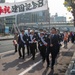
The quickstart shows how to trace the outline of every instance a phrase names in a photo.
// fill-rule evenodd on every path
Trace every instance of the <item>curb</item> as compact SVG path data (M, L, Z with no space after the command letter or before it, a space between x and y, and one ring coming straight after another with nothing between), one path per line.
M3 39L0 39L0 41L9 40L13 40L15 38L7 38Z
M75 75L75 50L71 60L67 70L65 74L66 75Z

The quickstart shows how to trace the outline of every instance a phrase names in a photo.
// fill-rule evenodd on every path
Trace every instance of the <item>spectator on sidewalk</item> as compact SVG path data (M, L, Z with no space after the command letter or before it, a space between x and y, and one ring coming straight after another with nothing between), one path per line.
M73 32L72 31L71 38L71 42L74 43L75 39L75 33Z
M64 48L67 48L68 38L68 32L65 32L64 35Z
M15 47L15 52L17 52L17 47L18 37L18 33L15 33L13 43Z

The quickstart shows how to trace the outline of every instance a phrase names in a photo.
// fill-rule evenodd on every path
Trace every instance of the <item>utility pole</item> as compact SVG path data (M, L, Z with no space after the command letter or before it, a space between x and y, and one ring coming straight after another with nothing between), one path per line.
M49 31L50 29L50 16L48 4L48 0L47 1L47 8L49 20Z

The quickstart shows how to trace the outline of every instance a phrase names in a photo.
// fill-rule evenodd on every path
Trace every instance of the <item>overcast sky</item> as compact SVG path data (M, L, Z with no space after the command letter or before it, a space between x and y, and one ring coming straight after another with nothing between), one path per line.
M63 2L64 4L64 0L48 0L48 4L50 11L51 15L55 15L53 14L58 13L59 16L66 16L67 18L72 17L71 13L67 11L68 10L64 7ZM6 0L6 2L14 2L14 0ZM15 0L15 2L25 1L27 0Z

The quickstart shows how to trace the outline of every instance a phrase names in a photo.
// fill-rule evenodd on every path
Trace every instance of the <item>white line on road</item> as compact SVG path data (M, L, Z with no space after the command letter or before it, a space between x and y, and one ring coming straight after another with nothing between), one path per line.
M0 55L6 54L9 53L14 52L16 50L13 50L9 51L0 53Z
M30 71L30 70L40 63L41 63L42 60L40 60L40 61L36 63L22 72L23 73L17 74L19 75L23 75Z

